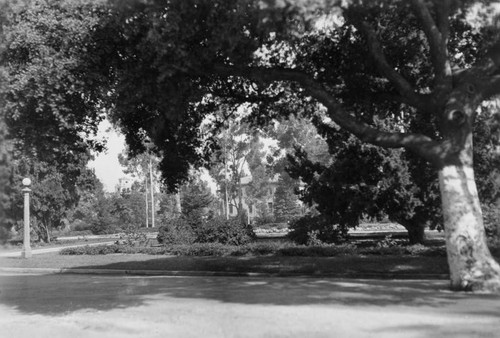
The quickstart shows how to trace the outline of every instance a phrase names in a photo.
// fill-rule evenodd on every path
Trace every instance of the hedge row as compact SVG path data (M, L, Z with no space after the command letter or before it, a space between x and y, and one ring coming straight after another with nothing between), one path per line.
M226 256L265 255L290 256L329 257L347 255L401 255L424 256L445 256L446 252L444 247L427 247L420 245L407 246L377 247L358 248L352 244L336 245L311 246L295 245L287 243L273 242L266 243L250 243L238 246L215 243L196 243L188 245L172 245L156 247L133 247L125 245L107 245L85 246L80 247L63 249L59 254L66 255L100 255L122 253L130 254L139 253L157 255L198 256Z

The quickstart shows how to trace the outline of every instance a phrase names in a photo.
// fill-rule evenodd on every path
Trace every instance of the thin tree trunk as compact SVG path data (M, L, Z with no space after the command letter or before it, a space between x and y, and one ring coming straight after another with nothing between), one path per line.
M150 227L149 226L149 210L148 193L148 187L147 178L146 176L145 183L145 202L146 220L146 228Z
M224 199L224 208L226 220L229 220L229 202L228 197L227 184L227 180L225 184Z
M46 227L44 228L46 233L46 243L50 243L51 241L50 231L48 226L44 226Z
M239 178L238 185L238 217L241 223L242 224L246 224L246 219L244 210L243 205L243 193L242 189L241 178Z
M487 246L486 237L480 205L472 167L463 165L445 165L439 172L439 179L440 185L448 261L450 270L451 286L453 290L478 291L500 291L500 266L493 258Z
M175 209L176 213L180 216L182 213L182 209L181 198L180 191L175 194Z

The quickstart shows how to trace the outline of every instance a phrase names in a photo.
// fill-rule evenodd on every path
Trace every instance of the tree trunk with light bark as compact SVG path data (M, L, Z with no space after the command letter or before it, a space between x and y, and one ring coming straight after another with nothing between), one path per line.
M441 147L441 153L436 161L438 169L446 243L447 255L450 271L451 288L454 290L496 292L500 291L500 265L492 256L487 245L486 235L480 203L473 170L473 126L479 105L484 99L485 88L475 73L462 78L448 97L441 116L441 132L445 139Z
M455 290L476 291L500 291L500 266L492 256L488 248L481 210L472 167L468 166L448 165L439 170L440 187L442 198L442 205L448 262L450 270L451 287Z

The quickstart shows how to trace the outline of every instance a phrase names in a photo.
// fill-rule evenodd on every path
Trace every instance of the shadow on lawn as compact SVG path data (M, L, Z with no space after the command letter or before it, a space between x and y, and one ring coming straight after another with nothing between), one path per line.
M56 316L81 310L102 311L146 305L150 302L168 302L176 298L215 301L224 303L293 306L313 305L363 307L391 307L398 306L421 307L431 307L437 312L462 314L467 315L500 317L500 296L454 293L447 291L447 281L402 281L346 279L233 277L155 277L78 275L64 274L62 275L21 275L0 277L0 304L24 313ZM490 304L486 308L479 306L456 306L457 303L476 304L486 304Z
M142 270L181 271L205 271L241 273L250 272L258 272L282 275L298 274L315 275L321 274L346 275L364 275L377 274L386 275L392 278L396 276L404 277L405 274L420 275L436 274L442 276L448 274L448 266L445 257L380 256L345 256L325 257L271 256L251 256L197 257L175 256L132 261L122 261L113 263L82 266L75 268L90 269Z

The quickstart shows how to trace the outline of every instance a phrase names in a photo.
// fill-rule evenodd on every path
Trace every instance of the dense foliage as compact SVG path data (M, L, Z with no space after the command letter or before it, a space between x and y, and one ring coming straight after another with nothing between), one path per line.
M273 210L276 222L288 222L299 216L301 213L301 209L298 198L296 192L298 189L298 180L294 180L285 173L280 176L276 190L274 193Z
M232 218L228 220L223 217L218 216L208 219L194 222L183 217L171 220L165 225L161 226L157 237L159 243L168 245L177 244L208 243L218 243L230 245L241 245L249 242L253 237L253 233L252 228L247 225L242 223L238 218Z
M305 215L291 222L288 237L289 238L296 243L306 245L306 244L315 245L322 243L339 243L344 242L347 238L347 229L342 227L337 224L332 223L331 219L321 214L319 215Z
M79 200L79 186L87 175L86 164L91 159L90 150L103 150L103 143L94 137L99 123L104 117L101 103L103 96L102 88L96 85L99 75L89 75L85 58L89 45L89 40L93 27L97 24L101 6L97 1L45 1L1 2L0 79L0 119L2 160L0 164L3 179L2 190L8 197L2 196L2 228L8 231L22 219L21 202L21 179L29 176L32 181L32 202L33 227L41 240L50 241L50 230L67 225L68 214ZM5 162L7 150L10 154L11 162Z

